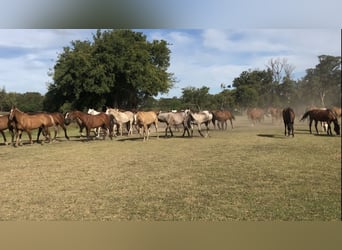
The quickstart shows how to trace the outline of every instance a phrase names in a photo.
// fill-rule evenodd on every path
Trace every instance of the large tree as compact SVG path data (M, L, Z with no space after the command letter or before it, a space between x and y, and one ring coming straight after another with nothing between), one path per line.
M318 99L320 103L323 107L331 105L341 105L341 56L318 55L319 63L314 67L316 68L307 69L306 74L301 83L303 88L308 94L312 99ZM311 100L312 103L317 103L315 100Z
M166 71L170 64L170 52L167 42L163 40L154 40L150 43L143 33L130 30L108 30L104 31L98 30L93 37L93 42L87 41L72 41L70 47L65 47L63 51L58 57L58 59L51 74L53 81L48 87L45 102L45 108L49 110L54 110L59 109L63 105L68 107L82 109L86 107L100 107L104 105L120 107L121 108L136 108L147 99L160 93L167 93L169 89L173 86L174 79L172 74Z

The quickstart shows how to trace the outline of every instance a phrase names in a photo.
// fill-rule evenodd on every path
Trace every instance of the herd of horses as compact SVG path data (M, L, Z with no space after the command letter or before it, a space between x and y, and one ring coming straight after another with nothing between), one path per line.
M224 131L228 128L228 119L233 130L233 125L234 115L229 110L206 111L194 112L188 109L178 112L168 112L140 111L136 112L126 111L122 111L118 109L107 108L106 112L99 112L90 108L87 113L80 111L72 111L64 114L58 113L49 113L43 112L32 114L24 113L14 106L7 115L0 116L0 133L2 134L5 144L8 144L4 132L7 128L12 138L12 143L16 146L21 145L22 132L26 132L29 138L30 143L33 143L31 131L38 128L37 139L38 143L41 133L48 142L55 140L58 132L58 127L61 127L64 131L65 138L69 140L67 133L67 126L73 121L77 123L81 134L85 128L87 140L91 139L90 133L93 131L98 138L101 134L104 140L107 136L111 139L115 136L117 131L122 137L124 124L126 125L127 135L132 135L135 128L145 141L149 139L151 125L154 125L157 137L159 137L158 130L158 122L166 123L165 137L168 137L168 132L173 136L172 128L183 127L183 138L186 133L188 137L193 137L193 127L196 126L199 133L202 137L209 137L209 124L213 123L214 127ZM254 126L257 122L262 122L265 116L270 114L273 121L283 119L285 130L285 136L294 136L294 127L295 113L291 107L283 109L271 108L266 110L259 108L249 108L246 112L248 118ZM312 134L311 128L313 120L315 123L316 133L319 133L317 127L318 122L322 122L327 124L327 134L332 136L331 123L334 123L334 130L337 135L341 134L338 119L341 115L341 108L334 108L330 109L325 109L313 108L305 112L300 120L301 122L309 117L309 129ZM52 139L49 128L54 128L54 136ZM206 128L206 132L202 133L201 127L203 123Z

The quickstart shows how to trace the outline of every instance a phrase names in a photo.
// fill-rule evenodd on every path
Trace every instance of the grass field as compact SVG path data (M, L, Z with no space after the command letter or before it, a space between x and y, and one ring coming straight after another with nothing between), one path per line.
M283 124L274 125L268 118L261 124L252 127L245 116L237 116L232 131L228 125L228 131L210 130L210 138L201 138L195 130L193 138L181 138L181 132L176 132L174 138L163 138L162 129L158 140L153 132L150 141L142 142L138 135L118 137L111 140L95 140L87 142L77 137L78 131L71 125L68 131L72 139L66 142L61 129L58 142L22 146L17 148L3 145L1 137L0 154L0 220L29 221L43 220L92 221L120 220L147 221L233 221L238 220L261 221L296 221L309 220L332 221L341 219L341 136L309 135L307 122L295 122L295 138L284 137ZM23 140L28 140L25 134Z

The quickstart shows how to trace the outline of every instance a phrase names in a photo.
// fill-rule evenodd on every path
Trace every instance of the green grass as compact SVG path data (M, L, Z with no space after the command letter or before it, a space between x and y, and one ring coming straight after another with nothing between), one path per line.
M118 137L111 140L97 140L86 142L76 137L78 131L71 126L68 131L73 136L69 142L63 138L61 129L59 141L51 143L26 145L17 148L0 145L0 220L75 220L98 221L110 220L159 221L188 221L277 220L293 221L312 220L332 221L341 219L341 136L309 135L307 123L295 122L295 138L283 136L283 124L271 124L270 120L252 127L245 117L237 117L234 130L223 131L211 130L209 138L201 138L195 130L193 138L180 138L181 132L175 132L175 138L163 138L161 131L159 140L152 131L150 140L144 143L138 135ZM26 134L22 139L27 140Z

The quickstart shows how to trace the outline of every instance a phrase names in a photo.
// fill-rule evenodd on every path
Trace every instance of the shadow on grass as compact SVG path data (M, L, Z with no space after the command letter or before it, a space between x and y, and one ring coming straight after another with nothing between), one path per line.
M267 138L281 139L285 139L289 137L292 138L292 136L287 136L276 134L257 134L257 136Z

